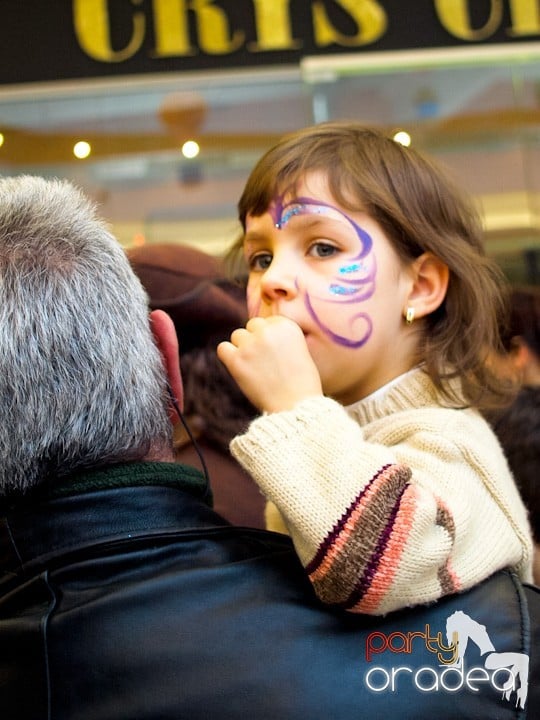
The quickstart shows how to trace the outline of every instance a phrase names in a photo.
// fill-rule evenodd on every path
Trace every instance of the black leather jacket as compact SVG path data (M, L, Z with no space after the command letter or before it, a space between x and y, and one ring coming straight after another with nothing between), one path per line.
M384 618L351 615L323 608L315 598L287 536L230 526L201 501L203 490L196 472L181 465L129 465L73 479L47 496L33 498L0 511L0 720L260 720L465 719L484 720L539 717L538 639L540 598L536 589L524 587L509 573L500 573L468 593L443 600L433 606L394 613ZM470 637L460 671L446 664L456 647L446 640L446 620L458 618ZM521 702L514 689L503 695L509 669L521 670ZM524 665L530 659L528 686Z

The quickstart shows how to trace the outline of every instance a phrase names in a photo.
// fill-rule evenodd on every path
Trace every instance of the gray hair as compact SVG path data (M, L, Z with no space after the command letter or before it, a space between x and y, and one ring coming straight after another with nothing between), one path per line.
M25 491L44 481L82 469L146 457L153 449L171 446L171 429L167 411L166 379L160 356L149 327L147 297L124 252L97 214L95 206L82 192L66 181L26 175L0 179L0 494Z

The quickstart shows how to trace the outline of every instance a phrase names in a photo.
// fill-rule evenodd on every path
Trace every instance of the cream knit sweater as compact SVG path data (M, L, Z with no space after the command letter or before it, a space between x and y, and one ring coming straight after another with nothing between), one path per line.
M252 422L247 432L231 441L231 452L256 481L269 501L277 506L320 600L358 613L381 614L400 608L436 600L444 595L468 589L501 568L513 567L525 581L531 579L532 545L526 512L497 439L477 410L444 408L430 379L421 369L415 369L347 409L327 397L308 398L289 411L263 415ZM269 529L285 531L278 514L268 510Z

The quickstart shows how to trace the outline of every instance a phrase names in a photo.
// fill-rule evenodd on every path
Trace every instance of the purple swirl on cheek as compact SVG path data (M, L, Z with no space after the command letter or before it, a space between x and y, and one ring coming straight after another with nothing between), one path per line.
M369 339L372 333L373 324L369 314L362 312L356 313L349 318L349 323L350 336L346 336L335 332L326 324L322 322L319 316L313 308L309 295L306 292L305 303L306 307L309 313L312 318L326 335L332 339L337 344L351 348L358 348L363 346ZM354 326L360 323L360 332L356 331Z
M351 219L344 215L347 220L353 227L360 242L360 252L345 264L338 269L338 274L330 284L327 290L331 297L317 295L305 290L305 305L310 315L325 334L338 344L352 348L362 347L369 339L372 333L373 325L371 317L366 312L358 312L351 315L348 322L349 334L345 335L334 331L320 317L321 313L316 311L313 304L314 300L325 305L334 304L344 305L358 304L370 298L375 291L376 269L376 261L372 249L373 242L371 236L361 228Z

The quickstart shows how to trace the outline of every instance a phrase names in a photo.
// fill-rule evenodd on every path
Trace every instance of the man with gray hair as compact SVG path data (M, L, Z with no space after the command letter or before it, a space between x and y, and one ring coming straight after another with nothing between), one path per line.
M288 537L255 529L233 527L211 510L207 477L197 469L174 463L170 418L178 418L183 399L177 340L171 319L161 310L148 314L147 299L120 246L97 215L94 205L69 182L25 176L0 179L0 717L4 720L209 720L339 720L380 718L516 718L514 698L519 691L521 717L538 704L538 593L503 571L468 593L383 618L352 615L321 607L304 575ZM457 644L442 640L446 619L459 611L486 627L499 664L493 673L468 649L459 668L443 668L457 656ZM530 660L530 674L521 673L518 687L506 656ZM175 416L171 395L179 401Z
M152 457L173 458L170 454L171 427L167 414L166 381L162 362L149 330L146 294L131 272L121 247L98 218L89 200L67 183L25 176L0 181L0 345L2 352L0 363L0 489L3 494L28 494L53 477L65 477L81 469Z

